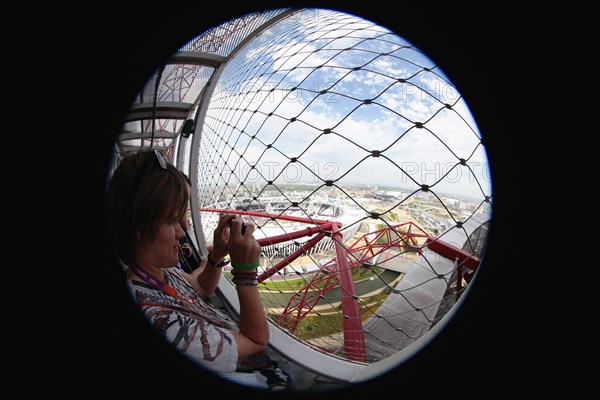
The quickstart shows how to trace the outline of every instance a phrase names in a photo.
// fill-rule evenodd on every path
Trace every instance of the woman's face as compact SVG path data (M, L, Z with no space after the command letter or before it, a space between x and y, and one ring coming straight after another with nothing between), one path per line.
M138 245L138 263L142 265L151 265L160 268L169 268L175 266L179 261L178 245L180 240L185 238L185 233L181 225L181 218L174 216L161 224L159 228L155 239L147 243Z

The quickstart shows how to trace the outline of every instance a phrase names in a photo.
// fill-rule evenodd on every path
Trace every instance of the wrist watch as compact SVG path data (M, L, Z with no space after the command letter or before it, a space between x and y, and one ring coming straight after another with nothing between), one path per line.
M207 257L207 263L212 265L216 268L222 268L229 263L229 261L223 260L221 262L215 263L211 258L211 254L209 253Z

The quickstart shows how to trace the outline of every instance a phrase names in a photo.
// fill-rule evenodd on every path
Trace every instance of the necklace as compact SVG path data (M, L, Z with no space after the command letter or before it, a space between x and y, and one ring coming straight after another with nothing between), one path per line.
M157 289L161 290L170 295L177 298L188 302L194 305L195 301L192 296L180 296L174 288L166 283L159 280L144 271L136 265L131 265L130 267L133 272L146 283Z

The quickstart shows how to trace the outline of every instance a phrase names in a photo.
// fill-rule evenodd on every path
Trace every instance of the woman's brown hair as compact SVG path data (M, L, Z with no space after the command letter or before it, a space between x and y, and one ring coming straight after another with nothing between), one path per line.
M107 220L109 233L117 254L125 264L129 265L133 260L137 235L142 242L147 242L154 239L160 225L168 219L178 215L180 220L187 211L188 201L188 194L185 177L176 167L167 161L164 155L157 150L142 150L123 159L115 170L109 182L107 194Z

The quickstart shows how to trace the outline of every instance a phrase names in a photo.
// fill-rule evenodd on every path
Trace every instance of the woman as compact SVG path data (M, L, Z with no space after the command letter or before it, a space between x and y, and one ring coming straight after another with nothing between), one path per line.
M185 236L181 221L187 211L189 194L185 176L165 159L163 154L156 150L138 152L122 160L110 179L107 196L107 216L117 255L127 267L127 282L134 297L144 314L155 328L175 347L201 365L215 371L226 373L235 372L238 359L263 351L269 339L266 315L259 296L257 274L261 248L253 236L255 226L249 223L242 233L243 220L233 215L226 215L221 218L214 232L214 244L202 272L193 276L176 267L179 260L179 243ZM224 258L229 255L240 305L239 324L209 303L208 298L214 291L218 283Z

